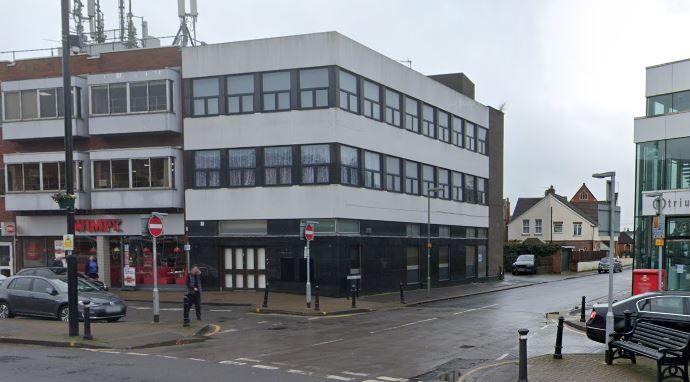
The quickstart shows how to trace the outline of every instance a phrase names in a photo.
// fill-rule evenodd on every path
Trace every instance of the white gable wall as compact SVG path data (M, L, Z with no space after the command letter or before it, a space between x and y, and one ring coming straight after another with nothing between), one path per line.
M600 241L598 229L585 219L554 197L554 196L550 195L544 198L527 211L508 224L508 239L512 241L523 241L528 238L537 238L545 242L552 241ZM563 222L563 233L554 233L552 239L550 230L552 222L559 222ZM573 235L574 232L573 227L574 222L582 222L582 235L578 236ZM542 220L542 232L539 236L535 232L535 222L538 218ZM530 229L529 234L523 234L523 222L526 218L530 221ZM553 219L551 219L551 208L553 208Z

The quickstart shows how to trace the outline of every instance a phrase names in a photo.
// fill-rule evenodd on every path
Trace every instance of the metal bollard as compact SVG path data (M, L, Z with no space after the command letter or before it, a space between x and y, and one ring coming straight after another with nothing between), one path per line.
M519 337L519 375L518 382L528 382L527 375L527 335L530 331L527 329L518 329Z
M580 321L580 322L584 322L586 321L585 316L585 310L586 296L582 296L581 304Z
M356 308L356 286L353 284L351 287L351 306L353 309Z
M90 301L86 299L83 303L84 309L83 307L84 323L84 330L83 339L86 340L92 340L93 338L91 333L91 329L90 306Z
M625 332L629 332L630 331L632 326L631 317L632 312L629 310L625 310L624 312Z
M558 320L557 333L555 348L553 358L556 359L562 359L562 342L564 323L564 317L560 316Z
M190 308L190 303L188 294L185 294L184 298L183 299L183 327L188 327L190 326L189 313L191 306Z
M315 311L320 311L320 305L319 290L319 286L317 283L314 288L315 288L315 292L314 290L315 295L314 298L315 298L315 302L314 307Z
M262 308L267 308L268 306L269 287L269 285L270 284L266 283L264 292L264 296L262 306Z
M405 300L404 289L404 284L401 282L399 286L400 290L400 303L402 304L406 304Z

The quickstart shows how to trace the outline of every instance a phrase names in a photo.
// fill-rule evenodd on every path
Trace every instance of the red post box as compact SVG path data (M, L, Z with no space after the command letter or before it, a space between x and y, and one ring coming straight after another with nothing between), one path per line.
M659 269L637 269L633 271L633 289L632 294L635 295L644 293L649 292L657 291L661 288L658 287L658 279ZM665 282L665 270L662 270L662 290Z

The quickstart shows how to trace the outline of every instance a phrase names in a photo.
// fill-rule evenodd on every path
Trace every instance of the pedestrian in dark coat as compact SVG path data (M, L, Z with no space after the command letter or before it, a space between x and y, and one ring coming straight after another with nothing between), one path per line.
M187 287L187 300L188 302L185 308L188 312L193 303L195 309L197 320L201 320L201 294L202 288L201 271L197 266L193 266L190 271L187 277L186 283Z

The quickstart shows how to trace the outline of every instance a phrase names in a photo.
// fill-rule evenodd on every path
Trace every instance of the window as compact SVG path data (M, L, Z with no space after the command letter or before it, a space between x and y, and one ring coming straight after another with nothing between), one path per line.
M463 120L457 117L453 116L452 119L452 128L451 143L456 146L463 147Z
M328 107L329 74L327 68L321 68L319 69L308 69L299 71L300 95L301 108L315 108Z
M337 232L347 234L360 234L360 222L357 220L353 220L337 219L336 224Z
M1 168L0 169L0 196L4 196L6 194L6 190L5 186L6 182L6 177L5 170Z
M203 79L196 79L192 80L192 114L196 116L219 115L219 98L220 90L218 78L205 78Z
M438 251L439 263L439 271L438 269L439 275L439 281L449 280L449 246L440 246Z
M476 127L475 125L469 122L465 122L465 143L464 147L469 150L474 151L476 151L475 126Z
M57 97L55 88L51 88L49 89L40 89L38 92L39 96L40 110L40 114L41 118L53 118L57 117Z
M439 237L445 238L449 238L450 236L450 226L440 225L442 226L438 226L439 233Z
M62 88L47 88L43 89L38 89L7 92L3 92L3 107L0 107L0 111L4 108L4 121L23 120L30 120L42 118L46 119L51 118L61 117L63 114L64 103L62 93ZM79 93L77 90L77 95L73 101L73 114L75 117L80 116Z
M364 186L368 188L381 189L381 163L380 159L382 157L378 154L373 152L365 151L364 154Z
M359 113L358 104L359 100L357 88L357 80L356 76L343 70L339 70L339 107L350 112Z
M418 101L409 97L405 97L405 129L415 132L419 133L419 111L418 109L419 105Z
M410 223L406 224L406 236L411 237L419 237L421 236L420 225L416 223Z
M419 193L419 168L418 163L405 160L405 193L416 195L420 194Z
M42 174L43 190L58 190L61 188L60 181L60 167L57 161L53 163L42 163Z
M94 188L97 189L111 188L111 182L110 161L102 160L98 161L93 161L93 176Z
M20 93L16 91L14 92L3 92L4 110L4 121L16 120L21 120Z
M522 234L524 235L528 235L530 232L530 223L529 219L523 219L522 222Z
M23 173L23 168L22 164L7 164L7 185L8 191L13 192L22 191L24 190L23 186L24 182Z
M386 190L391 191L399 192L402 190L401 185L401 178L400 159L395 157L385 156L386 186Z
M31 291L37 293L48 293L48 289L49 290L55 289L46 281L41 279L34 279L33 285L32 286Z
M290 102L291 80L289 71L280 72L262 73L262 87L263 109L265 111L271 111L290 110Z
M573 225L573 235L576 236L581 236L582 234L582 223L580 222L574 222Z
M638 310L642 312L653 312L665 314L673 314L680 315L684 314L683 301L684 297L678 296L668 296L664 297L655 297L642 300L637 302Z
M174 186L171 175L173 175L174 169L174 158L170 157L171 158L149 158L150 167L151 187L172 187Z
M350 262L349 263L349 275L357 275L361 273L361 263L360 246L356 245L350 245L348 248L349 258Z
M437 173L438 182L437 180L438 187L442 189L438 195L441 198L446 199L450 199L451 196L450 193L449 170L438 168Z
M24 171L24 191L36 191L40 190L40 163L23 163Z
M377 120L380 120L381 109L380 98L380 88L378 84L365 80L363 82L363 87L364 105L363 114L367 117Z
M542 219L535 219L535 235L541 235L542 233Z
M127 83L118 83L114 84L108 84L109 106L109 110L111 114L126 113L127 111Z
M64 162L47 162L43 163L29 163L7 164L7 189L11 192L36 191L56 191L65 189L65 179ZM83 165L81 161L75 161L74 178L74 187L76 191L80 191L82 185L81 178L83 174Z
M485 239L488 238L488 228L477 228L477 237Z
M438 138L442 141L449 143L451 142L450 127L450 117L448 113L438 110Z
M390 124L397 127L401 127L401 98L400 94L390 89L385 89L385 103L386 107L385 114L385 119L386 123Z
M672 104L673 98L671 94L667 94L663 95L653 96L647 98L647 115L648 117L667 114L673 112Z
M422 165L422 175L423 179L422 188L422 195L428 195L429 191L428 190L435 187L435 183L434 168L433 166L426 165ZM437 197L437 193L433 193L432 197Z
M245 75L236 75L226 77L227 97L227 114L250 113L254 112L254 76L250 74Z
M229 171L228 175L229 179L229 185L234 187L241 186L254 186L256 183L256 150L252 148L248 149L232 149L228 150L228 167Z
M158 80L154 81L147 81L148 89L148 111L168 111L168 99L167 95L168 81L166 80ZM170 100L171 105L173 100Z
M458 172L452 172L452 200L459 201L459 202L463 201L463 174Z
M406 284L418 284L420 281L419 256L419 247L406 247Z
M220 187L220 171L221 167L220 154L220 150L210 150L208 151L198 151L194 153L194 183L195 187Z
M358 176L359 168L358 149L341 145L340 148L341 177L341 183L348 185L359 185Z
M563 221L553 222L553 233L563 233Z
M583 191L579 194L579 199L582 200L588 200L588 196L587 192Z
M477 129L477 151L478 153L486 155L487 153L487 136L488 130L484 128L478 126Z
M488 182L487 179L483 178L477 177L477 193L476 191L477 199L477 203L483 205L487 205L487 195L486 190Z
M93 161L93 185L94 189L124 188L149 188L172 187L173 158L163 157L161 158L145 158L125 159L103 160Z
M264 149L265 185L288 185L292 183L292 147L288 146L282 147L272 147Z
M109 114L108 99L108 85L100 85L96 86L91 86L91 114L97 115L102 114Z
M690 153L687 148L690 142L690 138L677 138L662 141L662 146L665 142L666 157L666 189L686 189L690 188Z
M468 227L465 232L466 234L466 238L477 238L478 234L477 232L477 228L472 227Z
M317 234L332 234L336 232L336 219L309 219L308 221L313 224L314 232ZM306 223L305 219L300 222L300 226L304 229Z
M475 184L476 178L475 176L464 174L464 190L465 202L473 203L477 203L477 196Z
M139 82L130 83L130 112L143 112L148 111L148 98L147 81Z
M673 107L673 112L682 112L690 110L690 91L683 91L681 92L673 93L673 101L672 99Z
M431 106L423 103L422 114L423 119L422 124L422 131L423 135L433 138L436 138L435 118L434 108Z
M321 145L311 145L301 146L302 184L329 183L330 179L329 174L329 167L331 162L330 157L330 146L326 144Z
M150 175L149 170L150 166L148 158L144 159L131 159L131 166L132 188L150 188Z
M238 236L261 235L267 235L267 220L231 220L229 221L219 221L219 235L234 235Z
M10 289L24 291L30 291L31 289L31 283L33 279L34 278L26 277L21 277L23 278L19 278L12 282L12 284L7 288Z
M125 159L119 160L111 160L112 188L129 188L130 185L129 180L129 160Z

